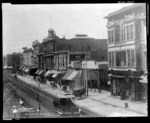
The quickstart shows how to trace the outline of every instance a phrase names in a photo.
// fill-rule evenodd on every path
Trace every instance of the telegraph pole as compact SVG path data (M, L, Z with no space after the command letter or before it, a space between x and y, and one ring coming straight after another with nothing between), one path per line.
M85 45L84 43L84 48L85 60L85 82L86 92L86 96L88 96L88 87L87 74L87 62L85 49Z

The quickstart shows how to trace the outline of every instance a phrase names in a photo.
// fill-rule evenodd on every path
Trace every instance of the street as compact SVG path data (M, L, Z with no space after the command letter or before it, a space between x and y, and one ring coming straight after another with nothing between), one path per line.
M3 99L4 109L3 118L6 119L12 119L12 114L11 107L19 104L19 98L23 99L25 107L32 108L33 108L37 109L38 105L39 104L40 104L40 113L43 115L39 116L37 116L35 117L42 118L49 118L60 117L58 113L56 111L52 103L53 100L54 99L49 96L49 99L46 95L40 94L39 101L39 102L36 99L36 97L37 93L30 90L31 89L23 88L23 83L20 87L15 85L12 81L14 81L14 80L14 78L10 77L8 73L5 70L3 73L3 81L4 85L3 90ZM83 109L81 113L80 117L94 117L95 115L95 114L88 111L84 109ZM19 80L17 80L14 82L19 82ZM73 116L68 116L71 117L75 117ZM42 114L45 113L45 115Z

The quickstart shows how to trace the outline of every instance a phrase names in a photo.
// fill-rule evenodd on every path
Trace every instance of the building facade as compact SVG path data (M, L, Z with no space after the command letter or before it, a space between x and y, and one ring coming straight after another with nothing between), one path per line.
M70 66L72 67L73 63L77 61L81 61L85 60L85 56L86 54L86 59L89 60L103 61L107 61L107 40L105 39L96 39L86 36L88 35L82 34L77 34L74 38L70 39L60 38L56 40L56 49L55 54L56 54L55 58L56 68L63 69L64 69Z
M23 66L29 67L33 67L34 66L33 57L33 52L32 48L25 48L27 47L23 48L24 49L23 54Z
M53 54L55 50L55 42L58 37L56 35L53 29L49 29L48 31L48 35L45 39L44 38L42 43L43 47L43 60L42 58L44 66L42 67L45 69L53 69L54 67L54 54Z
M127 97L123 95L128 95L128 97L132 97L135 100L142 100L146 95L146 90L140 82L139 83L140 77L144 74L142 73L147 73L147 62L146 64L147 58L146 50L147 51L146 47L147 43L146 34L146 5L144 4L135 4L128 7L122 8L122 9L115 12L111 13L106 17L104 18L108 19L107 27L108 31L108 57L109 69L109 73L111 84L111 88L112 95L121 95L122 100L125 97Z
M7 54L6 58L7 64L7 66L13 66L15 68L19 67L22 63L22 58L23 54L21 53L14 53L10 54Z
M33 52L33 66L36 68L40 67L39 66L39 59L38 55L39 57L39 52L40 44L38 40L34 40L36 41L32 42Z

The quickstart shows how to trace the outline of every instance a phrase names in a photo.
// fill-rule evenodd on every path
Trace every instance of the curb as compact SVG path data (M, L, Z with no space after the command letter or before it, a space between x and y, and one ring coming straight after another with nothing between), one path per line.
M93 115L90 117L105 117L107 116L99 113L94 113L96 112L92 111L91 110L79 105L75 103L73 103L77 106L79 107L77 108L81 108L82 111L80 112L84 111L85 112L89 112L89 113ZM94 115L96 116L93 116ZM89 117L89 116L88 115L88 117Z

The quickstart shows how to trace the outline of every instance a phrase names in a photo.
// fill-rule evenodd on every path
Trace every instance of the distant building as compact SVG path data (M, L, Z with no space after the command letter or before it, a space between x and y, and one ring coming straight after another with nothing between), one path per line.
M32 42L33 52L33 66L37 68L39 67L39 57L38 59L39 52L40 44L38 40L36 40Z
M34 66L33 57L33 52L32 48L22 48L24 49L23 54L23 65L27 67L33 67Z
M15 68L21 65L22 63L22 55L24 54L20 53L14 53L10 54L7 54L6 58L7 62L7 66L13 66Z
M7 66L7 60L6 56L3 56L3 66Z
M109 14L104 18L108 19L107 27L108 29L108 54L109 68L109 72L112 90L112 94L115 95L121 95L122 100L124 97L124 95L128 93L129 97L134 97L135 100L141 100L147 96L147 87L141 83L139 81L141 77L144 73L147 73L147 52L146 25L146 5L144 4L133 4L132 6L126 7L114 12Z

